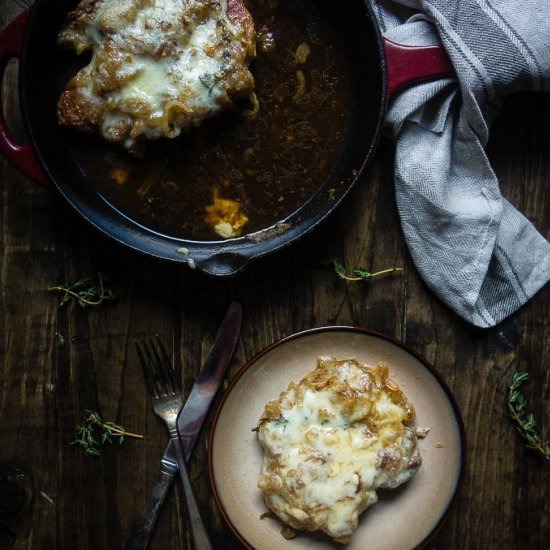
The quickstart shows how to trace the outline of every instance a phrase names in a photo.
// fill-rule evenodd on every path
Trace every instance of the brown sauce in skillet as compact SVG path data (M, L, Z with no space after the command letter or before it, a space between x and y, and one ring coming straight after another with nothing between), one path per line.
M253 16L258 34L258 54L252 66L260 108L256 119L248 120L239 107L210 120L179 138L149 143L142 159L132 158L123 150L102 142L98 137L77 137L73 155L100 193L112 204L129 217L150 228L168 235L193 240L220 240L219 236L205 220L216 188L219 197L238 202L240 210L248 219L242 230L243 235L268 227L285 218L307 200L324 180L338 159L349 123L350 85L347 79L346 60L338 30L331 28L330 13L321 7L326 3L304 0L249 0L246 4ZM269 52L271 35L275 47Z

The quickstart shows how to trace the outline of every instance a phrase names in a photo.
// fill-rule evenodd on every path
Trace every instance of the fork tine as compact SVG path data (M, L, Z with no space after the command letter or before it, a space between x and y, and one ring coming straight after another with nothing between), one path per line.
M169 381L167 377L167 373L165 368L159 355L158 351L155 346L153 339L149 339L148 351L150 360L155 370L156 379L158 384L159 392L163 397L169 395Z
M171 360L162 341L159 339L158 341L162 356L165 363L169 368L170 376L171 374L173 393L180 395L181 393L181 378L178 372L176 371L175 362Z
M156 341L157 345L156 348L151 340L151 346L153 350L158 367L158 369L162 374L165 384L165 390L168 395L179 395L181 392L179 383L177 379L175 368L161 340L157 335Z
M155 398L159 398L159 393L157 390L157 385L154 380L154 372L152 372L152 367L147 347L145 344L143 346L145 350L145 354L139 342L135 340L136 349L138 356L144 375L145 380L150 394ZM146 353L148 357L144 357Z
M172 362L164 345L161 339L157 335L157 341L162 359L168 370L170 374L173 389L177 392L181 392L181 386L179 377L177 375L174 363Z
M158 334L156 337L156 344L152 338L145 342L140 343L136 340L136 347L150 394L155 398L165 397L173 395L181 395L181 385L174 366L171 361L167 351Z
M166 369L162 363L161 359L152 339L150 339L148 344L145 342L145 348L149 363L157 393L159 397L165 397L170 395L169 381L167 377Z
M168 393L166 388L167 384L166 377L157 351L151 338L148 343L144 342L144 347L156 389L158 396L166 396Z

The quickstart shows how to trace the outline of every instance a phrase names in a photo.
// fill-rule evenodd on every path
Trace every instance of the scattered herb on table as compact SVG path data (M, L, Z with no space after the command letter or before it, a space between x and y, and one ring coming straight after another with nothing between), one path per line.
M526 443L526 447L534 450L540 453L548 460L550 460L550 441L543 441L538 432L537 426L533 414L526 412L526 400L521 391L522 385L528 381L529 373L520 371L515 373L508 378L508 402L507 407L509 416L516 423L518 431L521 437Z
M59 292L64 293L59 306L63 306L74 298L81 307L97 306L105 302L114 300L116 297L113 291L104 284L110 279L107 274L98 273L97 283L89 278L82 278L73 283L62 285L51 286L47 290L50 292Z
M403 271L403 268L394 267L374 272L370 272L365 269L360 267L353 270L352 275L348 275L344 266L336 260L331 260L329 263L333 266L334 270L338 276L342 279L350 281L367 281L375 277L376 277L388 274L392 274Z
M123 443L125 437L129 437L143 439L143 435L134 434L126 431L123 426L114 423L110 421L104 421L97 412L90 410L85 410L87 416L82 424L77 425L76 430L78 438L70 443L72 445L78 445L82 447L87 456L100 456L99 447L108 443L113 443L113 439L118 440L119 445Z
M59 349L60 349L64 348L66 341L66 339L64 335L59 332L56 332L55 334L56 340L56 344Z

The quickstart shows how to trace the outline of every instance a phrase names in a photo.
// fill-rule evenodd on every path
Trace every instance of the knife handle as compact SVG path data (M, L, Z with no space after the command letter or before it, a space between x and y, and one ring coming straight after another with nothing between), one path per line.
M180 441L178 435L176 427L170 431L170 436L176 452L180 476L187 506L187 514L189 519L192 537L195 550L214 550L206 529L201 517L190 480L186 461L184 457L184 452Z
M161 507L164 501L168 491L173 481L176 470L166 468L162 465L159 474L152 491L146 503L145 508L134 531L132 538L126 547L126 550L144 550L148 545L151 533L153 529Z

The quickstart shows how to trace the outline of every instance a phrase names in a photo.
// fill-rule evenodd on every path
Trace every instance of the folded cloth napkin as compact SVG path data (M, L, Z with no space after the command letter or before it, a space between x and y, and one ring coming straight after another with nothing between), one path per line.
M371 0L383 35L394 42L412 45L444 44L458 76L415 85L405 89L390 102L386 122L396 143L395 180L398 210L407 244L417 269L430 288L460 316L478 327L494 326L514 312L537 292L550 278L550 245L526 218L500 194L498 182L484 151L489 135L489 128L505 96L520 90L550 91L550 0Z

